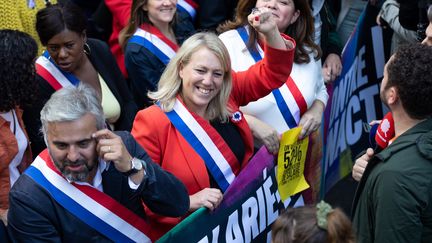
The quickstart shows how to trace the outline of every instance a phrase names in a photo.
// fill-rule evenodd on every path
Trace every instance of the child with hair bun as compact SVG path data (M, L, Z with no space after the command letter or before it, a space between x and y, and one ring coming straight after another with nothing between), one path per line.
M355 243L355 238L351 223L348 217L347 217L340 208L333 209L330 205L323 201L322 201L315 206L312 205L295 208L290 208L280 215L273 225L272 228L272 243Z

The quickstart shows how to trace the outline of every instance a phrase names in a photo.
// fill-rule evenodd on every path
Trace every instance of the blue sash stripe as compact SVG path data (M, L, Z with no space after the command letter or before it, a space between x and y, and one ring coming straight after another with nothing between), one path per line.
M178 10L182 12L187 13L187 14L191 20L193 20L196 18L190 14L192 13L189 13L189 11L187 11L184 7L179 4L176 5L177 9Z
M166 65L169 63L170 59L170 58L161 51L152 43L146 39L140 36L133 36L129 39L129 43L134 43L143 46L149 50L152 53L161 61Z
M225 177L211 156L203 145L189 128L180 117L174 110L165 113L168 117L172 123L180 132L183 136L201 157L204 161L211 174L212 174L215 180L218 184L222 191L225 192L229 185L229 184Z
M298 126L293 116L282 95L279 89L273 89L272 93L276 101L276 103L283 117L289 128L293 128ZM248 41L249 36L248 34L245 26L236 29L246 46ZM255 62L262 60L262 58L258 51L248 47L248 49Z
M273 96L275 97L276 103L289 128L292 128L297 127L297 124L286 103L279 89L274 89L272 92Z
M55 65L60 72L75 86L79 86L78 85L80 82L81 81L77 78L71 73L66 72L64 71L60 68L57 65L52 59L49 54L48 51L44 51L43 56L47 58L51 63Z
M110 239L116 242L134 242L123 234L84 208L60 190L51 184L39 170L33 166L30 166L24 173L49 192L52 197L70 213L74 215L78 218L85 223Z
M262 60L262 58L258 51L251 48L247 46L249 36L245 27L244 26L236 29L246 46L254 60L257 62L261 60Z

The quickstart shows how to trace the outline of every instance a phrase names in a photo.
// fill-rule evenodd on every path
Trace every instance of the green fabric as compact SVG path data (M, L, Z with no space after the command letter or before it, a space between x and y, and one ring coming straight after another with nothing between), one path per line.
M358 189L359 199L355 211L353 223L357 232L358 242L431 242L432 236L432 118L418 124L400 136L387 148L375 156L369 163Z
M343 46L338 34L336 30L336 19L334 14L329 6L327 2L325 2L320 12L321 22L322 20L321 35L321 48L323 53L322 60L324 62L327 56L332 53L341 56Z

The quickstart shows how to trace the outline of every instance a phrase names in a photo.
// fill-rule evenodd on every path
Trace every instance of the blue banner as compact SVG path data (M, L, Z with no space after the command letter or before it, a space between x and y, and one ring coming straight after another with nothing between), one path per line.
M390 42L390 36L384 33L381 27L376 24L375 19L378 12L377 8L368 4L361 15L355 28L342 53L342 60L343 68L342 73L329 89L330 98L324 116L324 141L323 172L321 190L322 196L335 184L342 178L351 172L354 159L359 153L369 147L368 134L364 128L364 123L368 123L373 120L380 119L387 111L381 102L379 94L381 80L385 63L389 56Z

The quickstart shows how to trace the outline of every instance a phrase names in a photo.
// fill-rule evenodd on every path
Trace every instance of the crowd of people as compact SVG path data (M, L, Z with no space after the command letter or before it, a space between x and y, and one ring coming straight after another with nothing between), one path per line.
M246 0L230 1L182 0L159 0L95 1L91 6L79 0L38 1L30 0L14 5L7 0L0 4L0 158L0 242L89 241L105 242L131 240L138 242L155 241L199 208L216 209L223 200L225 192L261 146L276 157L283 132L301 126L299 140L309 137L316 139L313 146L321 146L318 135L328 99L327 86L339 76L342 70L341 53L351 20L369 1L303 0ZM383 147L367 148L354 163L352 177L359 182L354 201L350 220L341 209L307 198L282 212L272 227L272 242L426 242L432 238L432 163L431 148L432 83L432 1L422 0L415 4L400 0L370 1L377 9L376 24L393 30L392 55L385 66L379 98L390 110L379 126L390 117L395 133ZM409 18L413 10L420 14L417 18ZM2 21L14 18L11 25Z

